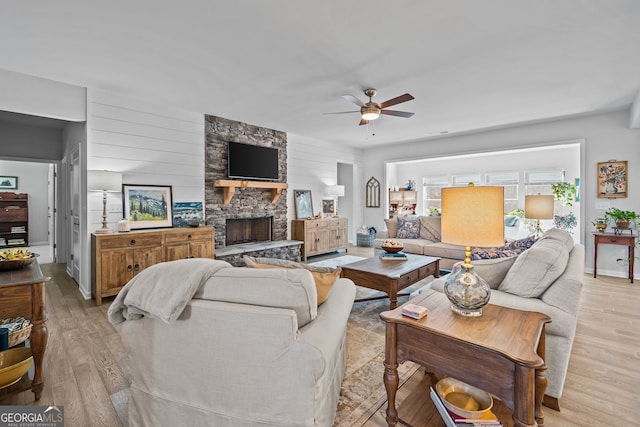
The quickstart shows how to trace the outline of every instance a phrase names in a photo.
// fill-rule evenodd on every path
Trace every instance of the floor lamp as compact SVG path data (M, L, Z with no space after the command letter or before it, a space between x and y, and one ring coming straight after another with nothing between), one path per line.
M103 191L103 200L102 227L94 232L96 234L106 234L114 232L107 227L107 192L121 192L122 188L122 174L118 172L95 170L89 170L87 174L87 187L89 191Z
M553 219L554 209L554 195L525 195L525 218L530 219L536 219L536 229L534 235L537 239L542 233L542 230L540 226L540 219Z
M441 242L446 243L465 246L465 260L458 271L449 274L444 286L445 293L452 304L451 309L456 313L463 316L473 317L482 316L482 307L489 302L491 291L486 281L476 274L471 263L471 247L504 246L504 188L496 186L474 186L471 182L468 187L454 187L442 188L441 199L442 203L441 224Z

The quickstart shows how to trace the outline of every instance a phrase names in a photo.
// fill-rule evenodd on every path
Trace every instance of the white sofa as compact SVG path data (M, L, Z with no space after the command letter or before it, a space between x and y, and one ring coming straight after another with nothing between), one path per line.
M300 269L254 269L233 267L225 262L212 260L196 260L211 263L213 269L173 321L151 313L133 320L126 310L136 314L139 310L126 307L132 292L125 287L109 310L110 319L120 331L131 382L131 395L129 403L129 421L131 426L167 426L171 425L214 426L332 426L346 363L346 324L355 296L355 286L349 279L337 279L326 301L318 307L315 283L310 271ZM178 274L175 269L191 259L159 264L154 277L170 282L166 277ZM144 304L150 295L142 295L140 304Z
M374 253L377 255L382 251L381 246L385 239L392 239L402 242L404 247L404 252L435 257L440 257L440 269L450 270L455 263L464 260L465 254L465 250L464 246L448 244L441 242L441 216L416 216L420 223L419 235L418 238L398 238L398 216L390 219L385 219L386 230L377 231L377 237L374 241ZM505 216L505 239L510 240L522 238L528 236L526 230L523 232L522 222L516 217L510 217L509 225L507 226L507 216Z
M486 281L492 289L489 303L521 310L541 312L551 317L552 322L546 325L546 359L548 384L545 395L545 405L559 410L559 399L562 394L577 324L577 310L583 282L585 259L585 247L580 244L574 244L572 236L568 232L557 229L551 229L544 233L529 249L514 257L472 261L476 273ZM431 289L443 292L447 275L431 282Z

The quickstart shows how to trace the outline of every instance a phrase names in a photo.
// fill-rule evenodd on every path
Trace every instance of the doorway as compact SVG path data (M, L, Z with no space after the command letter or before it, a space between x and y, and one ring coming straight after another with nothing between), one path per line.
M337 184L345 186L345 196L341 197L337 206L339 211L338 214L343 217L349 218L348 225L348 241L351 243L355 243L354 234L355 219L354 214L354 202L353 198L355 193L354 188L354 165L345 163L337 163Z

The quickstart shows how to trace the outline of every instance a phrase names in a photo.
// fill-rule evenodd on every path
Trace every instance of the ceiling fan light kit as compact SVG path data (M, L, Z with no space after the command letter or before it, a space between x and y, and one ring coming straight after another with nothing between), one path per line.
M408 93L402 95L391 99L379 104L372 101L372 97L376 95L377 89L369 88L364 90L365 95L369 98L369 102L364 103L354 96L352 95L343 95L344 99L357 105L360 107L361 120L359 124L363 125L379 118L381 114L407 118L412 117L415 113L391 110L385 110L385 108L415 99L414 97ZM333 113L336 114L343 114L341 113Z

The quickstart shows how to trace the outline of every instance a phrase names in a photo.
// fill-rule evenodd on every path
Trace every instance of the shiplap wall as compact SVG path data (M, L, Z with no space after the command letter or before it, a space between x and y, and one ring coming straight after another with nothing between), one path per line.
M353 202L353 217L349 218L350 230L357 230L362 224L362 207L364 203L361 190L364 186L362 176L362 150L338 144L315 140L289 133L287 137L287 158L288 162L287 179L289 185L287 195L288 217L290 223L291 219L295 219L295 210L293 198L293 190L311 190L314 215L321 211L321 202L323 198L329 198L326 187L337 184L338 168L338 163L352 164L354 169L353 188L345 188L345 197L349 197ZM355 232L350 232L349 241L355 242Z
M163 185L172 185L173 202L204 202L204 114L187 112L103 92L89 90L87 170L106 170L122 172L124 184ZM89 232L100 227L102 212L102 194L90 192L88 196L89 204ZM115 228L117 223L122 217L122 194L108 194L108 220L110 227Z
M87 145L86 168L82 170L85 178L87 170L105 170L122 172L124 184L161 185L171 185L174 202L204 202L204 114L170 108L147 101L142 101L95 90L87 90ZM90 249L90 233L101 227L102 215L102 192L87 192L87 223L85 239L86 247ZM123 218L122 193L108 193L108 226L116 231L118 221ZM81 289L85 296L90 295L90 256L82 260Z

